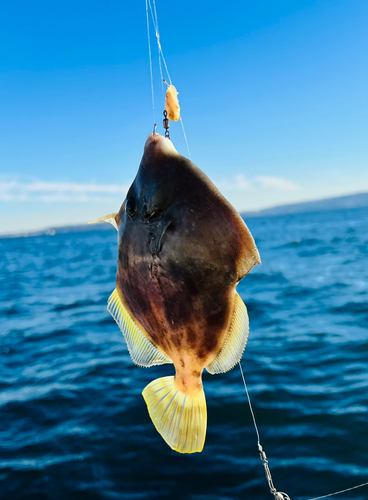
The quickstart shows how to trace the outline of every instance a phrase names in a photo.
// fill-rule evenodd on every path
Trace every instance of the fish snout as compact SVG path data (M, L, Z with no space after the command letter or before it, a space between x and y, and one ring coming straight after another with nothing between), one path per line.
M157 153L161 152L165 154L178 154L172 142L167 138L159 134L155 133L150 133L147 139L144 150L146 152L150 151L151 152Z

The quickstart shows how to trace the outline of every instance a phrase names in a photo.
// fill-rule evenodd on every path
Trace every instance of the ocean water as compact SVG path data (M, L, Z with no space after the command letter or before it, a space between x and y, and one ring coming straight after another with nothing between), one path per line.
M272 499L258 455L256 437L239 368L222 375L203 374L208 408L208 429L205 447L201 454L181 455L170 450L151 423L141 392L152 379L173 373L172 365L143 369L132 364L120 331L106 309L106 302L114 287L117 254L115 230L103 231L97 228L94 232L47 235L0 240L0 499L79 499L189 499L193 500ZM242 363L261 436L276 488L289 494L292 500L305 500L368 481L368 209L347 210L247 219L263 260L239 285L238 291L248 307L251 329ZM334 498L367 500L368 490L366 486Z

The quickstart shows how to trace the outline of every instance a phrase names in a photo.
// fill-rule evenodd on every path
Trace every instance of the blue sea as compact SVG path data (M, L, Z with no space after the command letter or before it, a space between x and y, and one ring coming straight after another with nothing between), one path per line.
M222 375L203 374L208 410L208 428L205 448L201 454L179 455L168 447L152 425L141 392L154 378L174 373L171 365L142 369L132 364L121 333L106 309L106 302L115 285L117 255L116 230L105 231L96 226L96 231L0 239L0 498L12 500L167 499L197 500L272 499L258 453L256 436L239 368ZM304 500L323 495L368 481L368 212L367 208L246 219L256 240L263 262L240 282L238 291L248 307L251 331L242 364L261 437L276 488L287 493L292 500ZM340 499L368 500L368 486L334 497Z

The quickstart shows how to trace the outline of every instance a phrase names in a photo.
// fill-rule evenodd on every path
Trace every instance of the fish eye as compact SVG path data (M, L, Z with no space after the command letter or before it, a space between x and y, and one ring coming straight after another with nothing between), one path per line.
M135 201L134 197L130 196L126 203L126 207L125 207L129 217L134 217L134 214L135 216L137 210Z

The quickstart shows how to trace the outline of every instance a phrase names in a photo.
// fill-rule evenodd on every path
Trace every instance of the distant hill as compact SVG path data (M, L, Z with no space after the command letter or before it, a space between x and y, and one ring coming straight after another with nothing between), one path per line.
M268 216L309 212L345 209L351 208L368 207L368 192L364 192L351 195L336 197L313 201L298 203L277 206L257 211L243 212L240 214L244 217L255 217Z
M368 207L368 192L325 199L314 201L283 205L257 211L245 212L241 213L242 217L257 217L310 212L355 208L364 207ZM0 238L10 238L45 235L51 235L75 232L86 232L99 230L105 230L116 231L110 224L102 224L84 225L79 225L56 227L35 231L27 232L23 231L17 234L0 234Z
M85 224L66 226L54 227L32 231L20 231L19 233L11 234L0 234L0 239L5 238L13 238L35 236L46 235L53 236L56 234L61 234L77 232L88 232L104 230L108 231L109 230L116 231L110 224L104 223L100 223L98 224Z

